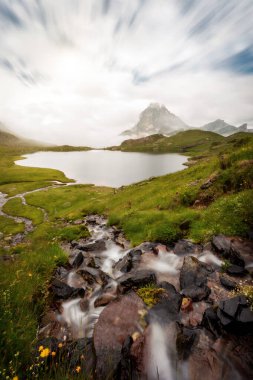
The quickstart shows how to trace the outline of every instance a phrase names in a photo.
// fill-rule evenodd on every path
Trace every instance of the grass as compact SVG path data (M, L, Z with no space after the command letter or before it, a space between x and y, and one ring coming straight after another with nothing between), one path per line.
M0 215L0 232L4 234L5 237L9 236L7 235L12 235L23 232L24 230L24 223L18 223L11 219L4 216ZM0 240L1 242L1 238Z
M11 199L4 205L3 210L6 214L14 216L19 216L31 219L34 225L38 225L44 221L44 216L43 211L35 207L28 205L23 205L22 202L21 198L14 198L12 199Z
M163 288L159 288L154 284L151 283L147 285L138 289L136 292L137 294L149 308L153 306L158 302L160 297L164 292L165 291Z

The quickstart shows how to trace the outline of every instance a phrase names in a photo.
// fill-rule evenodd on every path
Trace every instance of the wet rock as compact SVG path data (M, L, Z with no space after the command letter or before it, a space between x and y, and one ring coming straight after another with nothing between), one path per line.
M123 275L117 279L119 285L123 291L124 292L132 288L133 287L139 287L152 283L156 282L156 276L154 272L153 271L145 270L136 270L138 271L133 271L129 273Z
M184 297L182 300L181 306L181 310L184 312L188 312L193 310L192 302L191 298Z
M134 249L127 253L122 259L118 261L114 267L115 270L120 271L124 273L126 273L130 272L133 268L137 268L137 267L139 264L141 259L142 251L138 249Z
M197 337L197 331L192 329L181 326L179 326L179 331L177 335L176 344L177 349L178 357L181 360L187 360L191 352L192 348L193 345Z
M222 275L224 276L220 276L220 282L222 286L229 290L232 290L236 288L237 284L233 281L228 278L229 277Z
M107 305L102 312L95 326L93 337L97 360L96 371L96 375L98 379L114 378L115 374L122 357L121 353L123 345L127 337L133 334L138 326L139 322L139 312L145 307L142 300L133 292L131 292L121 297L117 300Z
M184 255L200 253L202 250L202 246L197 244L192 243L191 241L182 239L183 240L180 240L176 243L174 248L173 250L175 254L180 255Z
M213 272L213 268L201 262L192 256L188 256L184 258L184 262L180 272L180 286L182 290L183 295L190 298L195 301L199 301L207 297L210 293L210 289L206 286L207 282L207 276Z
M244 267L245 263L239 252L236 250L231 241L232 239L223 235L218 235L213 238L212 243L213 247L225 258L227 259L233 264Z
M163 254L168 252L168 249L166 245L161 244L157 244L153 249L154 254L158 255L159 254Z
M89 267L97 269L100 267L100 261L95 257L85 257L83 261L83 265L87 267Z
M145 242L141 244L137 247L135 247L143 252L141 253L145 253L150 252L154 250L157 244L158 243L149 242Z
M39 348L41 346L43 346L43 348L49 348L51 352L52 351L57 351L58 349L59 340L57 338L53 337L46 337L48 338L41 339L38 341L35 348L36 352L36 356L38 356Z
M83 297L85 293L85 290L82 288L75 288L71 287L58 279L54 279L51 285L51 288L53 293L56 298L62 299L66 299L78 297Z
M252 333L253 323L253 313L250 309L246 297L242 296L236 296L236 297L229 299L220 302L219 307L217 311L217 315L223 328L233 333L238 335L248 333Z
M101 252L106 250L106 244L104 240L102 239L100 239L95 242L86 244L79 244L76 246L76 250L77 249L88 252Z
M71 247L74 248L77 246L78 246L79 242L78 244L78 241L74 240L72 241L71 242Z
M55 270L54 277L61 280L66 280L67 276L68 276L69 270L66 268L62 266L59 267Z
M210 295L211 291L209 287L205 285L201 285L203 286L192 286L182 290L182 294L186 297L190 298L194 301L200 301L205 299Z
M74 268L78 268L83 262L84 261L84 257L82 253L83 252L79 252L74 259L72 263L72 265Z
M130 352L133 365L132 380L137 380L142 378L141 376L144 372L145 365L144 362L145 361L144 357L145 337L145 332L143 335L139 335L134 341L131 346L131 350Z
M128 336L125 341L122 348L121 353L121 359L118 365L116 370L115 379L126 380L132 379L133 369L133 364L130 351L132 346L133 340L131 336Z
M226 269L226 273L233 276L242 276L246 275L246 271L245 271L244 267L243 267L236 265L231 265Z
M157 321L163 324L168 322L174 320L178 319L178 316L180 309L182 301L182 296L176 291L175 287L171 284L166 282L163 282L158 285L159 288L163 288L165 290L159 296L159 300L156 305L155 305L148 311L147 319L148 323Z
M208 308L207 308L204 313L201 325L207 329L209 331L217 338L221 335L221 327L219 319L217 315L217 310L216 310L212 307Z
M81 365L82 370L82 374L87 375L89 379L91 375L94 379L95 361L95 356L93 342L92 338L82 338L68 344L65 350L67 353L68 360L70 368L74 368Z
M98 297L94 303L94 306L97 307L105 306L112 301L116 299L116 295L114 294L108 293L104 293L106 294L103 294L99 297Z
M105 273L102 270L88 267L84 268L86 269L79 269L77 272L77 274L81 275L84 280L90 285L94 285L96 283L100 285L104 286L108 283L111 278Z

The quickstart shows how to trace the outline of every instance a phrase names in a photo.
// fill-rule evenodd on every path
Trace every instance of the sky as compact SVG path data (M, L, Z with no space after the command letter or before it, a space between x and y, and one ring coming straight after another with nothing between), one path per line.
M152 101L163 104L186 123L192 126L200 126L219 118L237 126L245 122L253 128L253 0L61 0L0 0L0 121L20 135L54 144L105 146L119 142L119 134L137 123L140 114Z

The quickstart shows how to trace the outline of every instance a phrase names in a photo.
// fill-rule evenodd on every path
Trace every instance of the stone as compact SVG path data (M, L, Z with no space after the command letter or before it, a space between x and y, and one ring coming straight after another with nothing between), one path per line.
M138 249L134 249L129 252L120 260L115 264L114 269L121 272L126 273L130 272L133 268L136 268L139 264L141 259L142 251Z
M237 285L234 281L230 280L227 276L222 275L221 277L220 275L220 282L223 287L229 290L234 290L237 286Z
M66 299L79 297L83 297L85 293L85 290L82 288L75 288L71 287L65 283L57 279L55 279L52 281L51 288L53 293L56 298L62 299Z
M108 304L102 311L96 324L94 330L93 338L97 361L96 368L96 378L98 379L115 378L116 371L122 358L122 349L126 339L134 333L139 323L140 313L143 309L145 307L143 301L137 296L135 292L131 292L122 296L117 300Z
M192 286L182 290L182 294L186 297L190 298L194 301L200 301L206 299L210 295L211 291L209 287L205 285L201 285L203 286Z
M77 274L81 275L84 280L90 285L94 285L96 283L100 285L105 286L109 281L111 279L110 276L103 272L102 270L88 267L84 268L86 269L79 269L77 272Z
M95 365L95 358L93 342L92 338L82 338L67 344L65 351L66 351L70 368L74 368L81 365L82 370L82 374L87 375L87 378L94 377Z
M195 330L181 326L179 326L179 331L177 335L176 344L178 356L179 360L187 360L190 355L192 348L193 345L197 337L197 334L196 330Z
M131 336L128 336L125 341L122 348L121 353L121 358L116 370L115 379L126 380L132 379L133 369L133 364L131 356L131 352L130 352L132 344L133 344L133 340Z
M246 271L245 271L244 267L243 267L236 265L231 265L226 269L226 273L233 276L242 276L246 275Z
M129 273L123 275L117 279L119 285L121 289L125 292L130 289L134 287L139 287L152 283L156 282L156 276L154 272L153 271L145 270L136 270L138 271L133 271Z
M88 252L102 252L106 250L106 244L104 240L102 239L100 239L93 243L82 244L78 244L76 247L76 249L77 249Z
M183 255L194 254L202 252L202 246L197 244L195 244L188 240L182 239L183 240L178 240L178 241L175 245L174 249L173 250L176 255Z
M95 309L97 307L105 306L109 303L117 298L116 295L109 293L105 293L103 294L95 300L94 305Z
M193 309L192 305L192 301L191 298L184 297L182 300L181 307L181 311L186 312L192 311Z
M210 307L205 310L201 324L204 327L209 331L217 338L221 335L221 327L219 319L217 315L217 311L212 307Z
M213 237L212 244L214 248L215 249L226 259L227 259L233 264L244 267L245 263L239 252L235 249L231 243L231 238L227 237L223 235L218 235Z
M83 252L79 252L74 259L72 263L72 265L74 268L78 268L83 262L84 261L84 257L82 253Z

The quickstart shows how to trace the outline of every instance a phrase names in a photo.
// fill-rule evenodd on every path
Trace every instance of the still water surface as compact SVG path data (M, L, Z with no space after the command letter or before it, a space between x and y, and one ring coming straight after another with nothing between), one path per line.
M159 176L178 171L184 168L183 163L187 161L187 157L177 154L155 154L97 150L77 152L40 152L24 155L26 159L17 161L16 164L24 166L57 169L63 171L68 178L74 179L78 183L100 185L114 187L119 187L123 185L127 185L150 178L150 177Z

